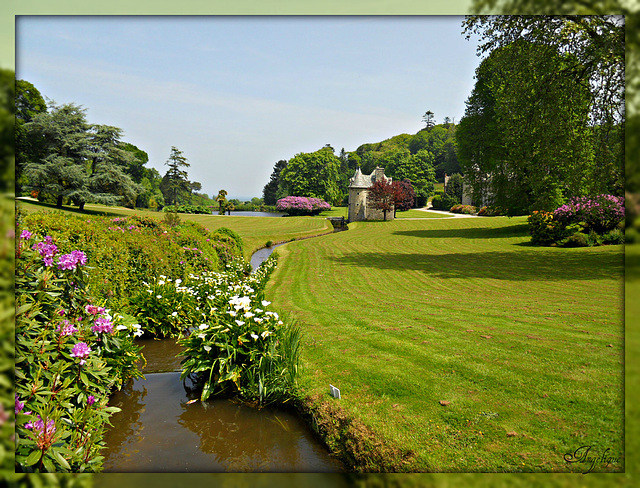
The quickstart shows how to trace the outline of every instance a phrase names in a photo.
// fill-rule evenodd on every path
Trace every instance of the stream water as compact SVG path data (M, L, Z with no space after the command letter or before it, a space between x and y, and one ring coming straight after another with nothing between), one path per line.
M107 448L103 451L105 472L345 472L343 465L330 455L318 441L311 430L293 411L265 408L259 410L224 398L188 403L198 397L188 380L184 384L179 378L180 361L175 356L181 350L173 339L140 341L147 364L141 369L147 378L132 381L111 397L110 405L123 409L112 417L112 426L105 438Z

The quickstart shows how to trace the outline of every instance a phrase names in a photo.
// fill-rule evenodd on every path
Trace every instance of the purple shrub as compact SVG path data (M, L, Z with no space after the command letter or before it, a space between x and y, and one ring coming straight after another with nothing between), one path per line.
M565 226L575 223L584 222L588 228L600 234L607 232L615 228L624 218L624 198L604 194L593 197L574 197L568 203L557 208L553 214L555 220L562 223Z
M291 216L298 215L316 215L325 210L330 210L331 206L326 202L320 199L311 197L306 197L288 196L277 201L276 208L278 211L285 212Z

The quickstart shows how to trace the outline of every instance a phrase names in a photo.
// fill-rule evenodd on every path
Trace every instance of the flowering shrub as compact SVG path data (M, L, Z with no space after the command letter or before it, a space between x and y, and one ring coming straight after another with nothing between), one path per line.
M537 211L533 211L531 215L528 217L529 231L532 237L532 241L534 244L545 245L551 245L557 243L566 236L566 231L564 226L559 221L555 220L552 212Z
M79 217L60 214L41 212L23 215L18 212L17 219L21 227L40 235L50 235L61 254L69 254L80 248L93 268L87 280L93 296L106 302L109 307L124 311L130 310L129 301L143 285L159 274L172 275L176 278L183 278L190 273L222 270L225 264L242 255L242 241L221 229L212 232L197 223L188 222L172 227L162 221L143 217ZM42 257L47 259L48 242L41 242ZM72 266L75 258L71 255L62 266Z
M566 204L559 207L552 212L535 211L528 217L529 228L533 243L543 245L556 245L568 247L577 247L621 243L623 234L619 227L624 222L624 199L610 195L600 195L596 197L587 197L573 198Z
M104 429L111 415L119 409L107 406L109 391L120 387L128 378L141 376L136 367L140 348L133 343L134 336L141 334L139 325L96 304L87 291L87 255L78 249L64 255L53 237L39 238L37 234L23 230L17 243L15 289L16 293L15 358L16 470L24 472L98 471L102 468L100 453Z
M476 215L481 216L498 216L507 215L508 211L500 207L492 206L482 206Z
M285 212L291 216L316 215L323 211L332 209L331 208L330 204L320 199L311 197L305 197L287 196L287 197L280 199L276 202L276 211Z
M261 291L276 263L276 256L272 255L250 278L242 282L218 283L215 293L206 297L206 306L200 315L200 324L192 328L188 336L177 341L184 347L181 378L190 377L203 388L200 398L203 402L213 393L225 392L238 395L245 400L257 400L261 404L287 401L294 384L298 363L300 330L292 325L285 325L276 312L267 309L271 302L264 300Z
M592 230L599 234L615 229L618 224L624 220L624 198L611 195L599 195L595 197L580 197L572 198L568 203L557 208L553 213L554 219L560 222L565 226L581 222L585 223L587 229Z
M465 214L472 214L476 213L477 210L475 206L458 204L459 205L455 205L450 208L450 212L454 213Z

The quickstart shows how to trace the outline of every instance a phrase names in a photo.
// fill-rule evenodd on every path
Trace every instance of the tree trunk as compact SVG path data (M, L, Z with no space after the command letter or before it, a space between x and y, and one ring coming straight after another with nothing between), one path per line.
M63 203L63 196L59 195L57 198L56 207L61 208Z
M84 210L85 202L83 201L79 203L79 210L82 211Z

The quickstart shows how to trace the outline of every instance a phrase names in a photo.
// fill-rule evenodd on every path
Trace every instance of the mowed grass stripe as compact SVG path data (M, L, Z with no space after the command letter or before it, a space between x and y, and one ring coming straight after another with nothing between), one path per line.
M477 471L558 470L581 469L564 462L563 455L587 441L622 452L622 376L623 367L622 290L623 264L621 246L577 249L538 248L529 245L525 218L475 218L352 224L348 232L285 245L282 261L266 291L276 305L300 319L306 332L301 383L306 391L326 394L329 382L342 389L341 407L362 420L388 442L416 452L412 470ZM439 400L452 402L444 408Z

